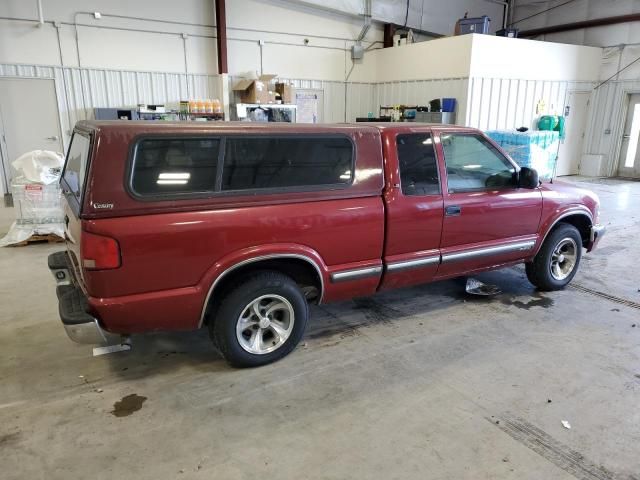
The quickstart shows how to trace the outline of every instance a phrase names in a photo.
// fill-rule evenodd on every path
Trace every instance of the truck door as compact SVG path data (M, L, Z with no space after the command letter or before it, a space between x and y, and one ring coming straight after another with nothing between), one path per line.
M542 196L539 188L533 189L518 188L516 175L517 167L493 144L479 132L440 130L436 136L438 152L441 160L441 166L445 168L444 218L441 245L442 263L438 271L438 277L450 277L523 259L530 256L536 240L542 207Z
M384 146L387 186L384 193L386 222L384 259L385 271L380 289L393 288L427 282L435 276L440 260L439 247L443 217L443 201L440 178L434 140L430 129L413 129L411 134L384 130Z

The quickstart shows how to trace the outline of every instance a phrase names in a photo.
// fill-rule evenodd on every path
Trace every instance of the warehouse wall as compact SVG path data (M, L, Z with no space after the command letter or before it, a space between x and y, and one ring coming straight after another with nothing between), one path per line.
M609 80L606 84L593 89L590 105L582 164L590 171L595 171L602 175L615 175L620 151L621 137L624 126L628 94L640 92L640 61L625 69L640 56L640 22L633 22L553 33L537 37L538 40L604 47L601 62L600 81ZM577 0L565 6L560 6L564 1L533 2L529 0L517 0L513 18L516 27L523 30L574 22L635 13L640 13L640 3L636 0ZM553 7L558 7L539 15L534 14ZM594 162L602 158L599 170ZM524 21L519 20L532 15L536 15ZM615 73L624 68L619 75Z

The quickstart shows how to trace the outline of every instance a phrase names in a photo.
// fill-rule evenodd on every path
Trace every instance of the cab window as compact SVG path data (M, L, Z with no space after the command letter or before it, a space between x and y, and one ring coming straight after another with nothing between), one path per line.
M440 194L440 185L435 151L431 134L426 133L408 134L398 135L396 140L399 165L401 189L402 193L407 196L436 195Z
M514 187L516 183L516 168L492 145L483 136L455 133L442 133L441 140L446 164L448 189L450 193Z

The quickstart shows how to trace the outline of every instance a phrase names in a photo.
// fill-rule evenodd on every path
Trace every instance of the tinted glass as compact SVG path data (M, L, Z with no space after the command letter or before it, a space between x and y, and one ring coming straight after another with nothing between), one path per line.
M406 195L431 195L440 193L440 188L436 157L431 134L408 134L406 135L398 135L397 140L397 146L401 183L402 193Z
M353 147L351 141L344 137L319 137L315 138L269 137L260 138L254 137L228 137L226 140L222 190L266 189L331 185L350 184L353 176Z
M72 139L65 164L63 178L71 193L80 201L84 184L85 174L87 165L90 146L90 139L78 133L74 133Z
M138 143L135 154L132 182L133 191L141 195L181 194L213 191L215 186L220 139L208 138L188 139L144 139Z
M441 138L447 170L448 186L449 190L453 192L488 189L515 186L515 167L494 147L482 137L474 135L452 134L443 134Z

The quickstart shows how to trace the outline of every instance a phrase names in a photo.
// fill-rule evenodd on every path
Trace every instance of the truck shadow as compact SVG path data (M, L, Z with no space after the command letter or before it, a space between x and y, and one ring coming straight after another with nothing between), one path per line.
M486 283L498 285L502 290L501 294L491 297L469 295L465 291L465 278L438 282L381 293L374 296L332 304L312 306L309 326L299 348L334 345L348 338L363 335L370 328L381 328L401 329L403 320L412 319L422 322L440 322L443 312L459 310L462 317L466 306L474 304L486 304L488 308L505 308L514 310L536 306L549 307L552 303L551 299L542 296L526 280L523 269L516 267L498 271L484 273L474 277ZM183 368L204 373L226 371L230 369L211 343L207 328L192 332L154 333L132 337L132 351L107 355L111 370L118 376L129 379L144 377Z

